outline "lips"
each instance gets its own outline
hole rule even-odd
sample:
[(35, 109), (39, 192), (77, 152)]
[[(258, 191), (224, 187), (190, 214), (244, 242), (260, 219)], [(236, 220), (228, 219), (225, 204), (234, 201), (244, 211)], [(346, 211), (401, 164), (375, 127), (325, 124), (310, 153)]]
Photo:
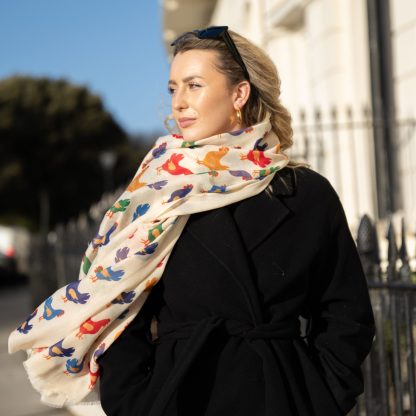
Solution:
[(197, 120), (194, 118), (179, 118), (178, 121), (181, 128), (185, 128), (189, 126), (195, 122)]

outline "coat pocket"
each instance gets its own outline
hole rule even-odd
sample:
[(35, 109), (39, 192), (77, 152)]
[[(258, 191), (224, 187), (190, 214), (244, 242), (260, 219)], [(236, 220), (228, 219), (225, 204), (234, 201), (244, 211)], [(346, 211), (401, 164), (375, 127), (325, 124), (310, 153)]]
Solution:
[(333, 392), (325, 375), (316, 360), (312, 357), (307, 345), (303, 340), (293, 342), (297, 350), (299, 358), (299, 363), (302, 369), (306, 388), (311, 401), (314, 412), (313, 414), (318, 416), (345, 416), (345, 414), (338, 405)]

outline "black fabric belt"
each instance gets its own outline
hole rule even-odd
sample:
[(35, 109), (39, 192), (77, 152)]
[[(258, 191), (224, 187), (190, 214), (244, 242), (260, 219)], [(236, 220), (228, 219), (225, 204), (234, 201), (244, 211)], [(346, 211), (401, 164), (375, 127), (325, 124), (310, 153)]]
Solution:
[(291, 321), (286, 321), (262, 324), (255, 326), (248, 323), (236, 320), (214, 316), (200, 321), (158, 323), (158, 336), (161, 341), (165, 338), (172, 338), (177, 339), (190, 338), (200, 322), (204, 322), (208, 324), (211, 329), (218, 328), (225, 329), (225, 333), (231, 336), (237, 336), (248, 339), (265, 338), (291, 338), (299, 336), (300, 327), (300, 323), (298, 319)]
[(165, 383), (159, 393), (148, 415), (149, 416), (162, 416), (165, 409), (170, 399), (179, 386), (184, 377), (210, 334), (215, 330), (219, 330), (223, 331), (230, 336), (237, 336), (246, 339), (262, 357), (265, 349), (256, 347), (256, 341), (267, 339), (283, 339), (300, 338), (300, 322), (297, 317), (292, 320), (270, 323), (264, 323), (254, 326), (249, 323), (217, 316), (211, 316), (198, 321), (158, 323), (157, 327), (158, 337), (155, 341), (156, 345), (166, 339), (188, 339), (185, 347)]

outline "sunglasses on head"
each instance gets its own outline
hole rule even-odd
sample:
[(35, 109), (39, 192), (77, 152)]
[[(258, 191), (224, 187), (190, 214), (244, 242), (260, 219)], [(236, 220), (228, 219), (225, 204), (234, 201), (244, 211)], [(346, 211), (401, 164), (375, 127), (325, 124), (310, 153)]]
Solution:
[(242, 69), (247, 80), (250, 81), (250, 78), (247, 69), (239, 52), (228, 31), (228, 26), (212, 26), (205, 29), (197, 30), (186, 32), (178, 37), (178, 38), (171, 43), (171, 46), (173, 46), (183, 37), (190, 33), (194, 34), (200, 39), (220, 39), (224, 41), (229, 50), (233, 57)]

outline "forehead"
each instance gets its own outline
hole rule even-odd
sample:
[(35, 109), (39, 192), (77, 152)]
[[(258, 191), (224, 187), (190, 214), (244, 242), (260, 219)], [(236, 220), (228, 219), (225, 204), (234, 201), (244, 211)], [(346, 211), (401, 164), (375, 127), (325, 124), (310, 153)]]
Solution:
[(188, 50), (190, 51), (181, 52), (176, 55), (171, 63), (170, 72), (170, 79), (180, 78), (185, 77), (190, 74), (199, 74), (204, 77), (206, 76), (220, 74), (215, 65), (215, 61), (217, 58), (216, 52), (211, 50)]

